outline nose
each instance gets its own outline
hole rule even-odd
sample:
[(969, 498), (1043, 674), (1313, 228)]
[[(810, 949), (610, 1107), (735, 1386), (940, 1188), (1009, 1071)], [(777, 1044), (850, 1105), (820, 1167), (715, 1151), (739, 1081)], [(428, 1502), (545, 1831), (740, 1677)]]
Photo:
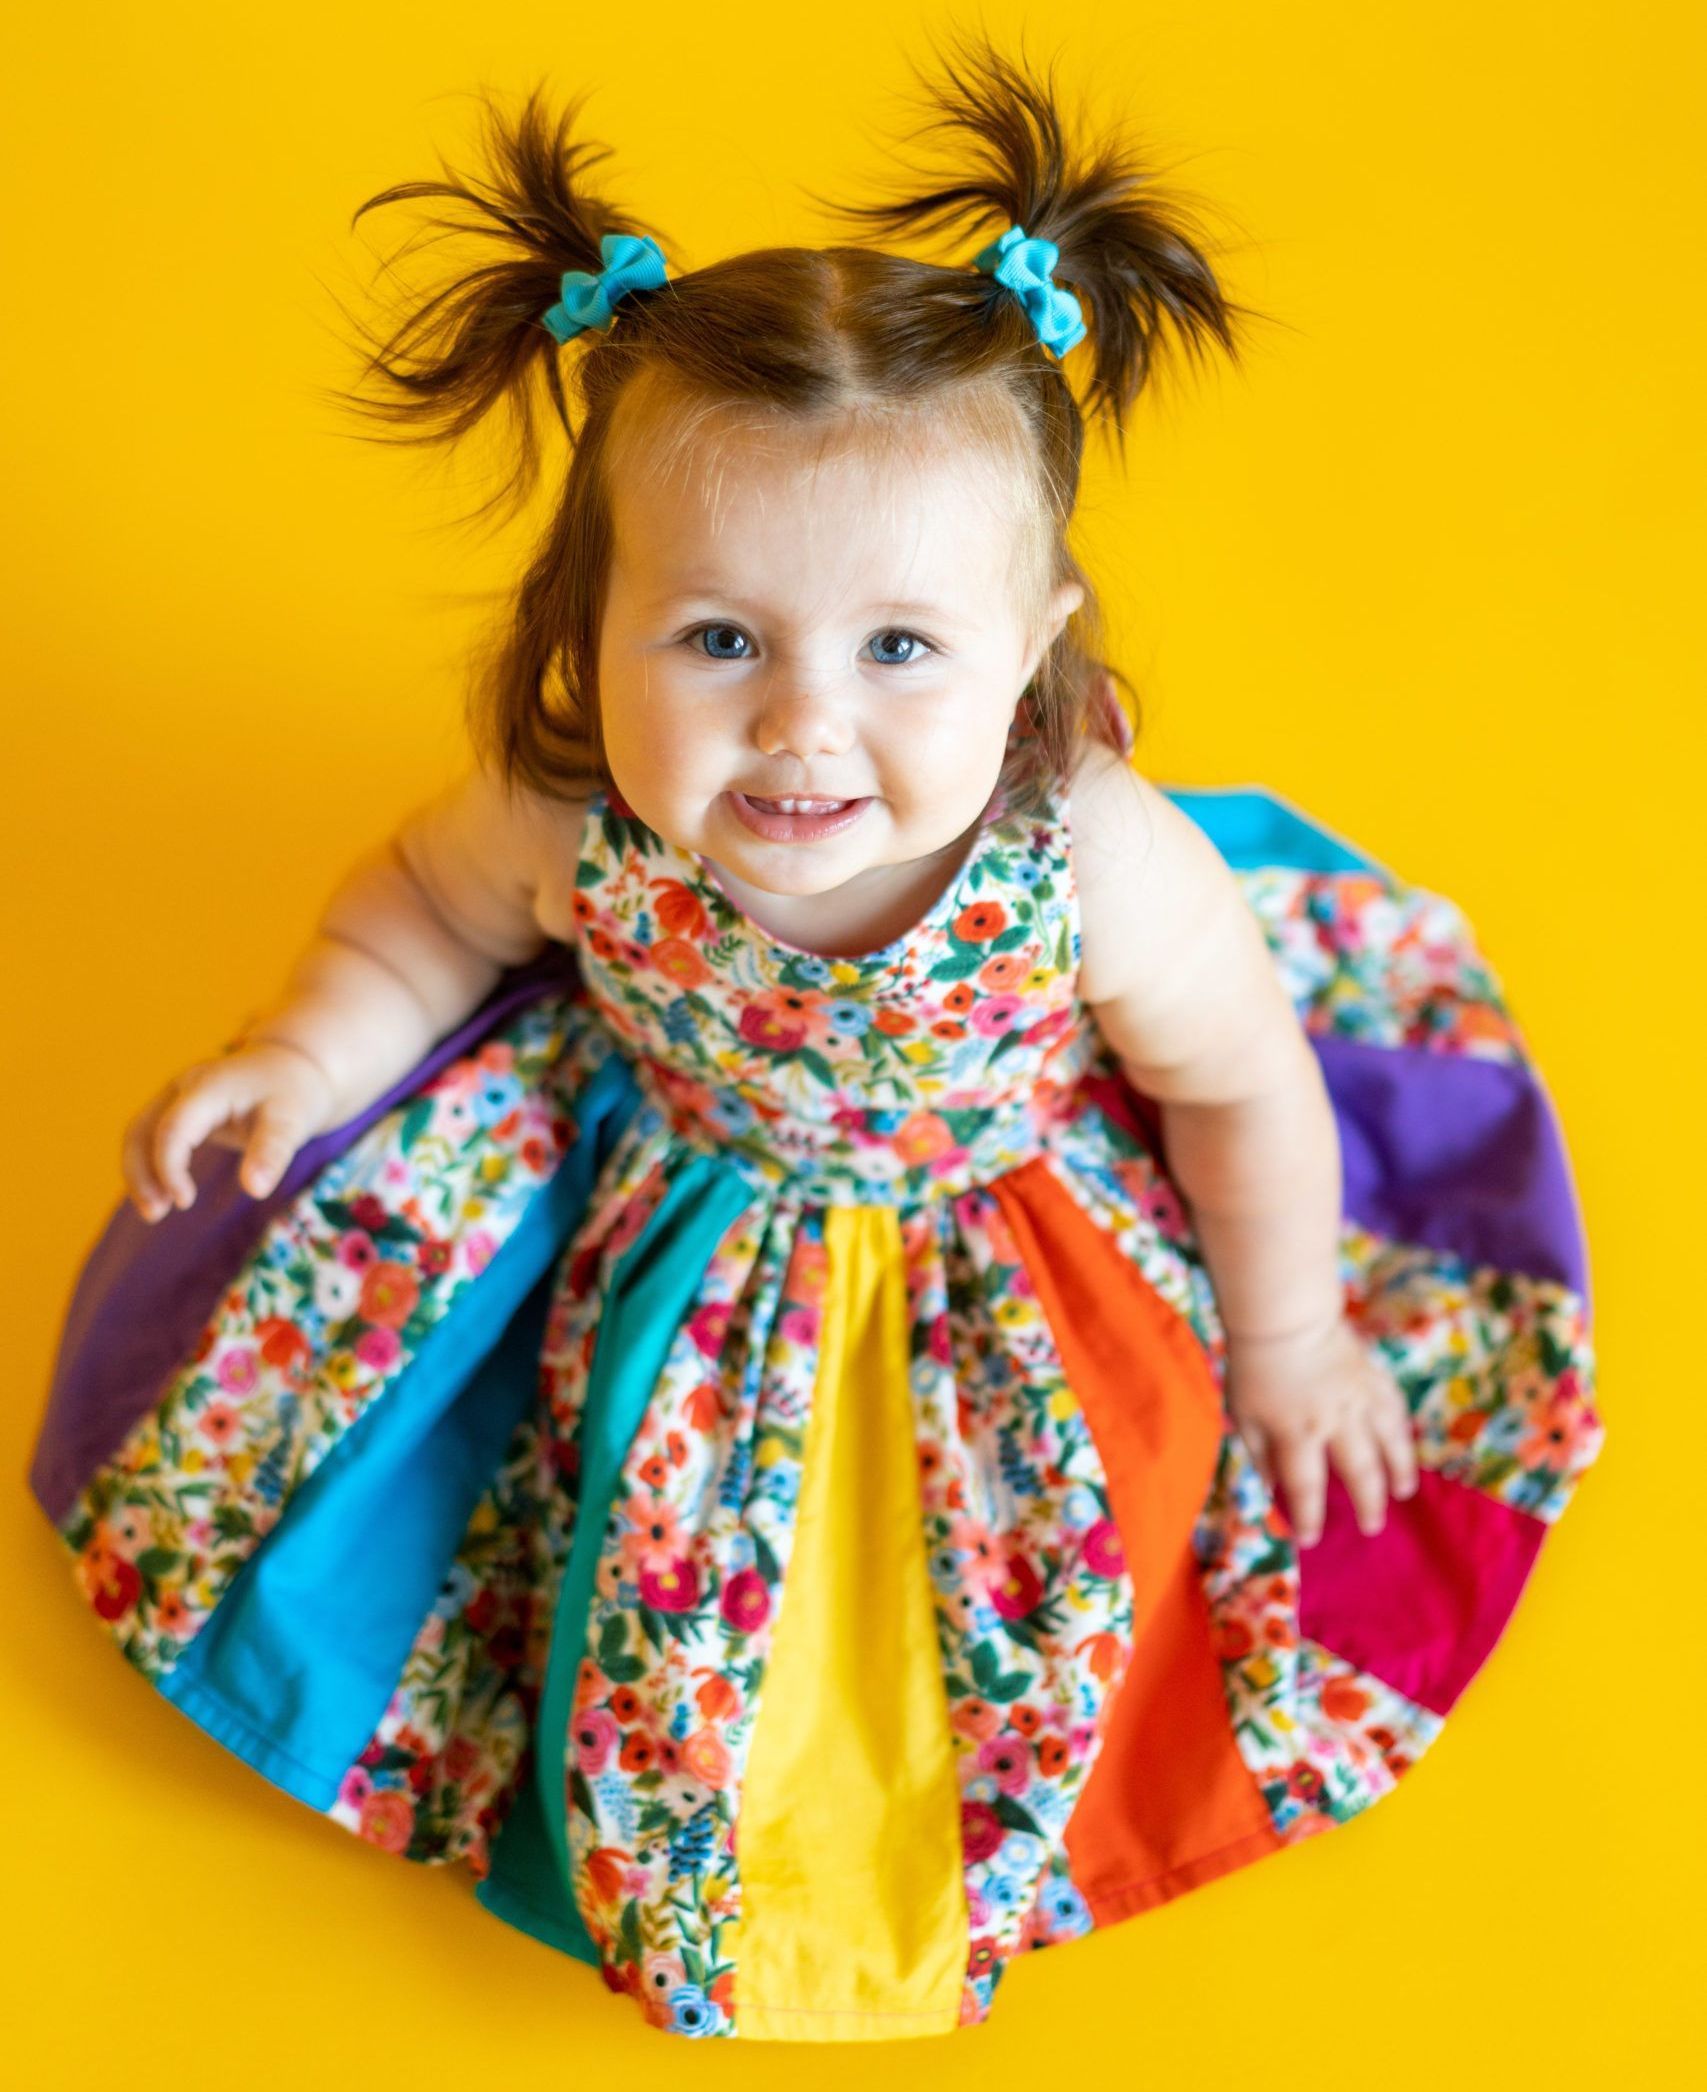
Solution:
[(852, 734), (845, 708), (825, 691), (799, 682), (778, 681), (767, 693), (755, 727), (755, 743), (768, 758), (787, 753), (809, 763), (821, 754), (840, 755), (851, 745)]

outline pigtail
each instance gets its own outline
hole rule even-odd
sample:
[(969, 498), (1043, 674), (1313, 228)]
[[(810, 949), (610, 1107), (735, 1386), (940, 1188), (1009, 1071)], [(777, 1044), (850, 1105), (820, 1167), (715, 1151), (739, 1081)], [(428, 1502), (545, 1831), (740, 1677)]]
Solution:
[[(371, 348), (355, 388), (333, 390), (332, 397), (409, 445), (456, 444), (501, 404), (511, 417), (510, 475), (473, 516), (510, 515), (528, 499), (540, 476), (546, 448), (539, 424), (540, 386), (562, 431), (574, 441), (562, 374), (562, 346), (541, 317), (557, 300), (565, 271), (599, 272), (603, 236), (650, 231), (586, 185), (587, 170), (609, 157), (609, 148), (572, 136), (585, 95), (574, 97), (554, 119), (547, 111), (544, 87), (536, 87), (512, 123), (484, 96), (484, 169), (464, 176), (439, 156), (445, 179), (401, 182), (365, 200), (352, 215), (351, 230), (371, 211), (398, 202), (440, 198), (459, 208), (453, 215), (432, 217), (386, 268), (426, 238), (463, 235), (491, 243), (498, 251), (413, 305), (385, 338), (358, 319), (354, 323)], [(385, 388), (376, 398), (356, 389), (372, 378)]]
[[(833, 213), (890, 236), (955, 230), (957, 251), (916, 294), (941, 366), (965, 381), (994, 377), (1021, 412), (1049, 552), (1033, 564), (1031, 611), (1041, 608), (1043, 584), (1076, 581), (1083, 591), (1081, 606), (1045, 650), (1016, 712), (1013, 750), (1003, 772), (1013, 804), (1040, 805), (1046, 783), (1068, 776), (1088, 735), (1128, 758), (1142, 717), (1138, 692), (1106, 655), (1103, 615), (1094, 589), (1068, 547), (1088, 420), (1112, 432), (1124, 463), (1127, 412), (1161, 366), (1176, 355), (1197, 364), (1216, 346), (1238, 361), (1240, 323), (1258, 316), (1227, 297), (1187, 204), (1160, 189), (1138, 150), (1122, 137), (1096, 139), (1091, 124), (1062, 120), (1053, 64), (1039, 80), (1023, 56), (1011, 63), (986, 37), (967, 37), (947, 54), (933, 44), (938, 77), (914, 68), (923, 91), (917, 132), (950, 135), (965, 170), (916, 169), (922, 186), (893, 199), (855, 205), (814, 197)], [(1043, 345), (1027, 305), (975, 263), (975, 256), (1012, 225), (1058, 250), (1049, 280), (1078, 301), (1085, 337), (1061, 356)], [(1082, 403), (1071, 382), (1083, 368)]]
[[(924, 77), (924, 132), (950, 132), (971, 156), (967, 176), (890, 201), (851, 205), (815, 198), (838, 214), (891, 235), (935, 232), (962, 221), (980, 221), (998, 235), (1011, 223), (1060, 250), (1053, 280), (1079, 299), (1086, 324), (1090, 370), (1083, 389), (1086, 415), (1112, 428), (1123, 458), (1127, 412), (1169, 348), (1196, 364), (1216, 345), (1238, 361), (1238, 323), (1256, 316), (1227, 297), (1207, 256), (1203, 239), (1184, 201), (1161, 193), (1135, 146), (1117, 137), (1072, 148), (1059, 108), (1053, 63), (1040, 82), (985, 41), (965, 41), (957, 53), (935, 53), (942, 80)], [(1003, 286), (974, 274), (968, 293), (986, 324), (1024, 336), (1031, 322)]]
[(1087, 422), (1067, 374), (1089, 364), (1088, 407), (1124, 440), (1124, 417), (1167, 343), (1195, 358), (1215, 343), (1235, 353), (1235, 316), (1180, 205), (1163, 197), (1120, 142), (1072, 152), (1053, 90), (983, 45), (944, 62), (926, 125), (970, 141), (972, 172), (892, 202), (829, 208), (892, 231), (929, 230), (966, 218), (981, 227), (980, 248), (1015, 224), (1058, 248), (1053, 280), (1079, 300), (1089, 340), (1060, 361), (1039, 339), (1028, 306), (960, 251), (947, 267), (867, 245), (760, 248), (623, 292), (611, 325), (559, 333), (588, 311), (585, 281), (606, 275), (605, 241), (629, 235), (674, 247), (590, 188), (587, 174), (609, 151), (575, 137), (582, 97), (554, 115), (537, 87), (512, 122), (486, 96), (484, 164), (467, 176), (441, 162), (443, 180), (399, 183), (366, 200), (351, 221), (397, 202), (444, 201), (410, 245), (465, 234), (485, 251), (435, 292), (412, 300), (389, 334), (360, 329), (370, 348), (358, 386), (334, 396), (407, 444), (455, 444), (500, 407), (513, 419), (509, 475), (470, 520), (522, 506), (546, 464), (540, 407), (548, 401), (570, 451), (550, 517), (474, 664), (466, 716), (477, 751), (512, 783), (570, 798), (608, 776), (599, 688), (599, 631), (616, 544), (612, 490), (638, 444), (661, 470), (711, 417), (732, 408), (737, 426), (770, 419), (821, 432), (845, 420), (877, 448), (889, 439), (888, 414), (924, 413), (1012, 465), (1018, 522), (1012, 584), (1035, 631), (1048, 594), (1065, 581), (1080, 585), (1081, 605), (1046, 645), (1019, 704), (1004, 778), (1013, 806), (1041, 805), (1048, 780), (1067, 776), (1085, 734), (1130, 746), (1116, 690), (1131, 687), (1106, 658), (1097, 595), (1069, 548)]

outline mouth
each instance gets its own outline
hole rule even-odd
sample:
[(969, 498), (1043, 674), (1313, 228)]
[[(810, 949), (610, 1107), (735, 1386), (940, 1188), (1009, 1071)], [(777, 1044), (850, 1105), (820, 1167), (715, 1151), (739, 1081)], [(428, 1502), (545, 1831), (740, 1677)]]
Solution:
[(770, 841), (813, 841), (837, 834), (857, 820), (871, 802), (868, 797), (837, 799), (794, 797), (763, 798), (737, 791), (729, 794), (734, 811), (748, 829)]

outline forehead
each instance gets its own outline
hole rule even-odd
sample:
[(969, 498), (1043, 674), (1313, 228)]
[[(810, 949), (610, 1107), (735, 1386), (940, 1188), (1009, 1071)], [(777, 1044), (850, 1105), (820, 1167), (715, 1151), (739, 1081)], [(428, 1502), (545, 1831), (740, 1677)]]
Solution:
[(701, 411), (662, 430), (663, 442), (648, 443), (646, 421), (637, 420), (613, 452), (610, 485), (616, 564), (635, 591), (646, 596), (751, 583), (756, 572), (773, 582), (791, 577), (814, 588), (846, 586), (912, 600), (964, 601), (970, 593), (1006, 585), (1015, 554), (1017, 517), (1012, 472), (987, 446), (947, 437), (923, 412), (809, 426), (723, 410)]

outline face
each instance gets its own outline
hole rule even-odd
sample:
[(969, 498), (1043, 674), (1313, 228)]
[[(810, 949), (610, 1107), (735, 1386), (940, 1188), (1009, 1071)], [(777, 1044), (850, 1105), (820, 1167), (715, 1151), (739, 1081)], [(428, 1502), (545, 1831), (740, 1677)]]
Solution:
[[(922, 423), (918, 439), (876, 454), (840, 447), (826, 454), (797, 432), (740, 430), (696, 438), (667, 479), (648, 471), (642, 443), (614, 473), (615, 550), (599, 640), (599, 691), (607, 762), (618, 792), (650, 828), (764, 892), (881, 903), (926, 861), (956, 848), (981, 815), (999, 774), (1011, 719), (1043, 651), (1083, 595), (1075, 584), (1056, 593), (1042, 634), (1021, 629), (1011, 580), (1016, 521), (997, 470), (983, 455), (941, 450)], [(744, 819), (736, 795), (857, 801), (851, 817)]]

